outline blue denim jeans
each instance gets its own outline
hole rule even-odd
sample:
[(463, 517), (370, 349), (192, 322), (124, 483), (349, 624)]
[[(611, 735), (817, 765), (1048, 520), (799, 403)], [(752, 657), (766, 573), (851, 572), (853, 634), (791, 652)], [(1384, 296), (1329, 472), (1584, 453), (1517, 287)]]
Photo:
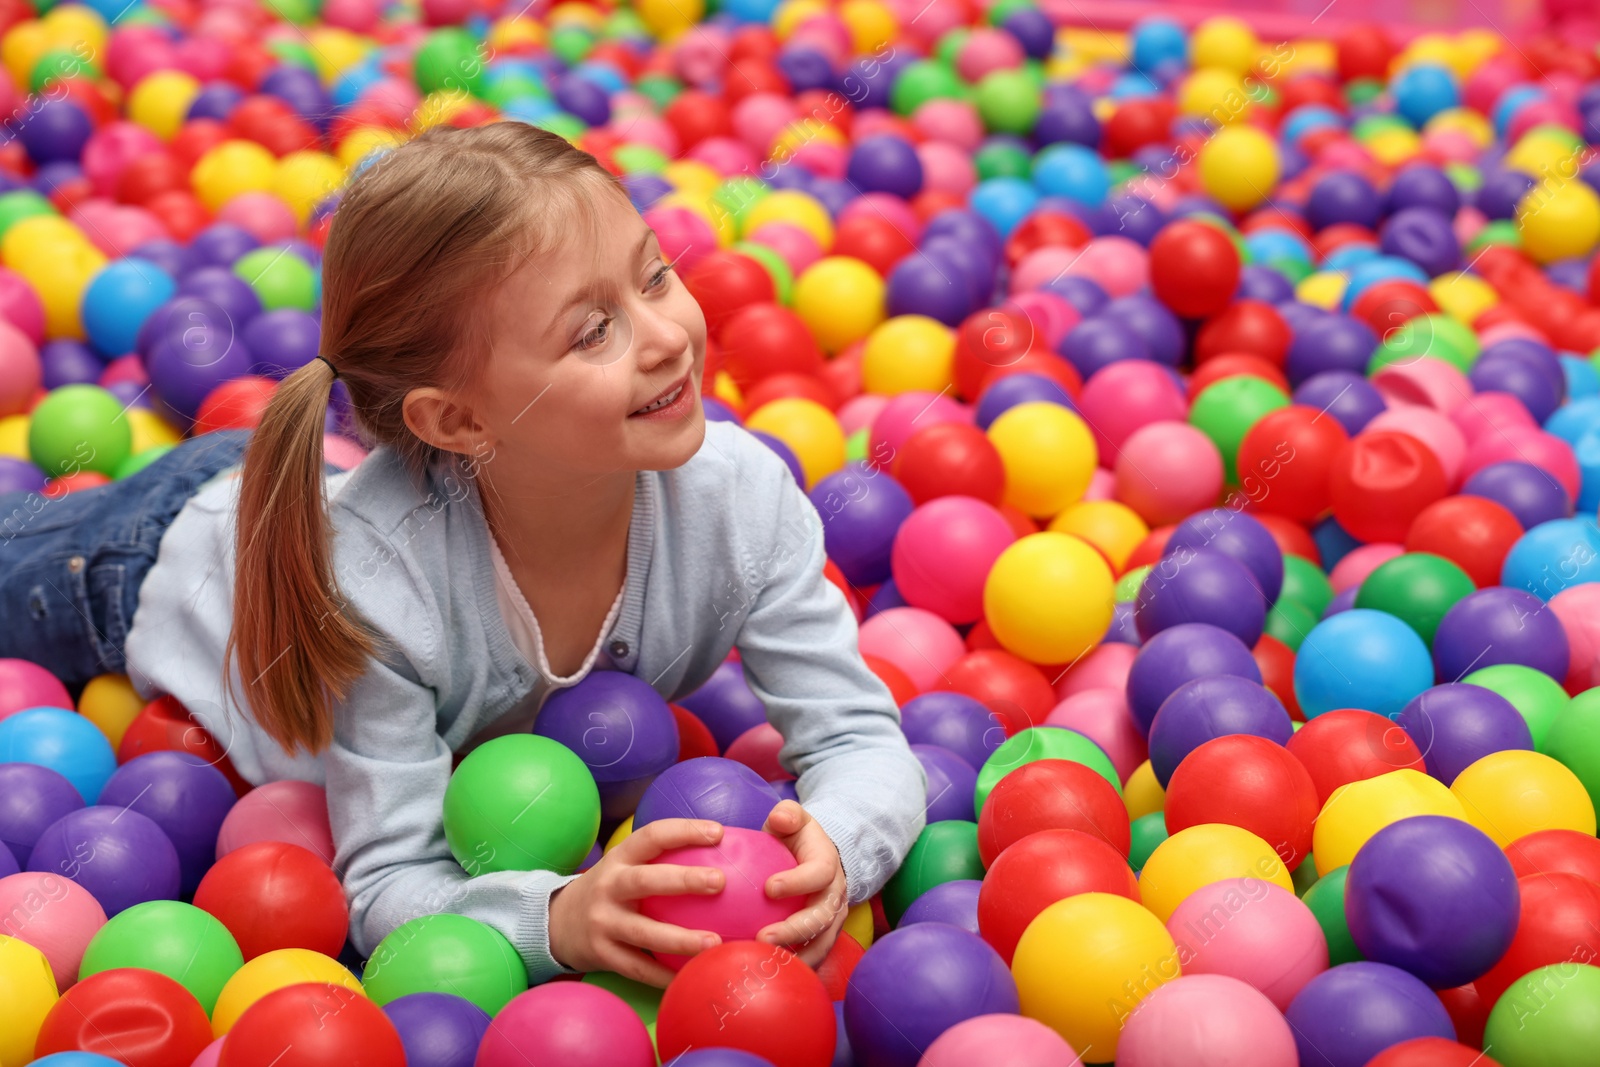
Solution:
[(247, 430), (215, 432), (184, 441), (131, 477), (52, 499), (31, 491), (0, 494), (0, 657), (27, 659), (53, 672), (75, 695), (94, 675), (125, 672), (124, 645), (144, 578), (155, 563), (161, 537), (186, 502), (208, 478), (240, 460), (250, 436)]

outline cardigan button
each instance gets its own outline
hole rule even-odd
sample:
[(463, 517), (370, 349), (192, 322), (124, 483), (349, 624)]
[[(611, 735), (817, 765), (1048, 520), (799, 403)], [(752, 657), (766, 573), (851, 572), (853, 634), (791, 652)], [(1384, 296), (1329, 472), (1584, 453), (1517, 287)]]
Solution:
[(618, 658), (626, 657), (629, 653), (630, 647), (625, 641), (619, 640), (613, 640), (609, 646), (609, 651), (612, 656)]

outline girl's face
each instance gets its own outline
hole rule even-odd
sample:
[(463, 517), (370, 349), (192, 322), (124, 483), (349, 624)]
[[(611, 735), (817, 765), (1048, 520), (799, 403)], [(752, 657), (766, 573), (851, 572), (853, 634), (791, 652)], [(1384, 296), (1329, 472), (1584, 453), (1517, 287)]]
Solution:
[(700, 399), (706, 332), (702, 310), (661, 254), (656, 235), (623, 197), (609, 194), (594, 197), (595, 228), (577, 224), (553, 251), (516, 267), (490, 304), (492, 350), (476, 407), (502, 461), (521, 456), (545, 469), (527, 472), (536, 480), (568, 474), (596, 479), (621, 470), (665, 470), (680, 466), (695, 454), (704, 439), (704, 414)]

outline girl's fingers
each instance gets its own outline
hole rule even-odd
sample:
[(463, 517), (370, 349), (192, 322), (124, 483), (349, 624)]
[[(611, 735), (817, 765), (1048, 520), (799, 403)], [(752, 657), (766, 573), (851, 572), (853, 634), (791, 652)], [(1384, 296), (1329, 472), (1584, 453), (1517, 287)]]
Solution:
[(796, 867), (771, 876), (765, 886), (766, 895), (773, 899), (797, 896), (806, 896), (827, 889), (834, 881), (839, 872), (837, 862), (830, 863), (825, 860), (817, 859), (803, 862)]
[(652, 896), (719, 893), (725, 885), (725, 873), (714, 868), (685, 866), (670, 864), (646, 864), (626, 867), (619, 875), (616, 881), (615, 898), (623, 900), (636, 900)]
[(634, 980), (664, 989), (674, 976), (674, 972), (646, 954), (621, 944), (611, 943), (596, 954), (605, 968)]
[(648, 862), (667, 850), (685, 847), (701, 847), (714, 845), (721, 840), (722, 826), (709, 820), (689, 819), (664, 819), (653, 822), (629, 835), (611, 853), (619, 856), (620, 861), (635, 864)]
[(627, 913), (612, 928), (612, 936), (625, 944), (652, 952), (686, 956), (691, 956), (720, 942), (717, 936), (704, 931), (695, 931), (656, 921), (635, 913)]
[(759, 932), (757, 939), (767, 943), (782, 945), (798, 945), (810, 941), (827, 930), (835, 922), (841, 910), (835, 902), (826, 900), (795, 913), (787, 919), (769, 926)]

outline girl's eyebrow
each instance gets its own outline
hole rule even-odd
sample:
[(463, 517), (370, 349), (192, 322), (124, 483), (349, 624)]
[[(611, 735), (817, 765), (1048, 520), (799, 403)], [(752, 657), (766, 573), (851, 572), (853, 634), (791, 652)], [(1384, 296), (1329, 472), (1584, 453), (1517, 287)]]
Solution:
[[(597, 284), (592, 278), (582, 283), (554, 312), (547, 323), (546, 330), (554, 329), (570, 311), (586, 302), (598, 298), (607, 285)], [(636, 246), (633, 255), (636, 260), (644, 251), (652, 238), (656, 236), (653, 229), (646, 228), (643, 236)]]

